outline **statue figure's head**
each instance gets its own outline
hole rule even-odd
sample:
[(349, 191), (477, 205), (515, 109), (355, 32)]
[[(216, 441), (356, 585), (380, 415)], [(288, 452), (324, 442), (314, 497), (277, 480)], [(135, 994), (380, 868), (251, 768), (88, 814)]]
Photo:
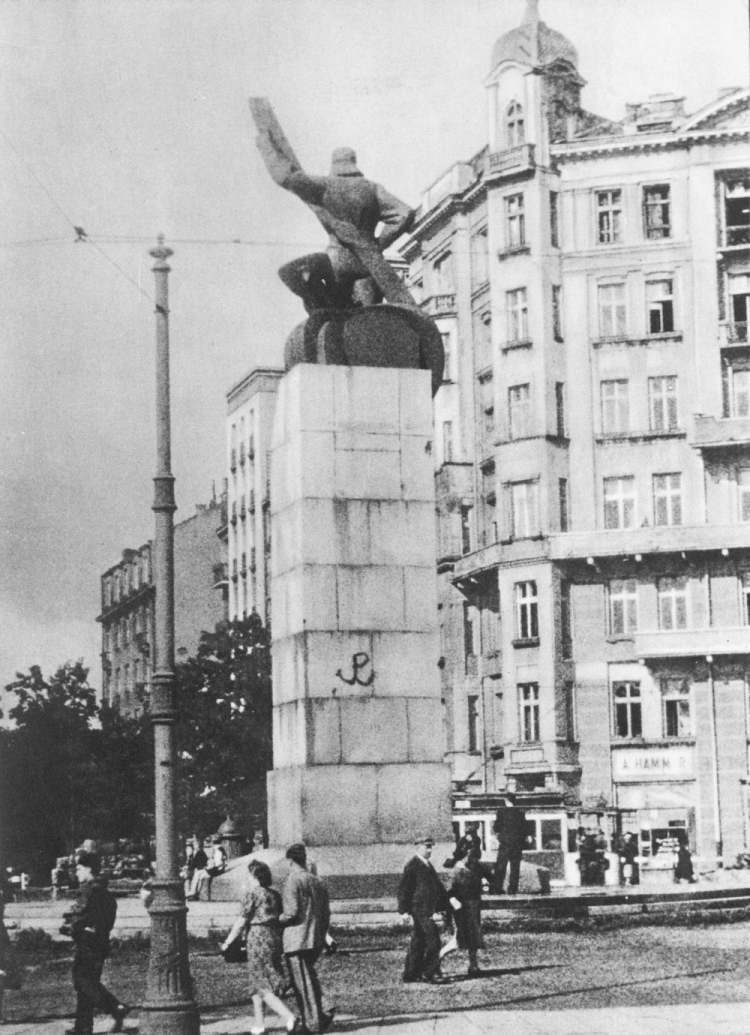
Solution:
[(356, 176), (360, 177), (363, 175), (356, 165), (356, 153), (352, 148), (346, 147), (341, 147), (334, 150), (332, 154), (331, 172), (331, 176), (350, 177)]

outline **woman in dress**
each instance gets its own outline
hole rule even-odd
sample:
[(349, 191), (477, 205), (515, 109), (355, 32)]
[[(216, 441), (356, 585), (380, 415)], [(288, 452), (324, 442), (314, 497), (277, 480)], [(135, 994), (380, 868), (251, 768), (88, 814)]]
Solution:
[(257, 860), (251, 860), (248, 866), (247, 889), (241, 913), (221, 947), (222, 952), (245, 930), (246, 936), (248, 974), (255, 1015), (255, 1026), (250, 1029), (253, 1035), (261, 1035), (266, 1031), (264, 1019), (264, 1004), (277, 1013), (285, 1023), (287, 1032), (299, 1031), (298, 1021), (293, 1013), (279, 998), (286, 984), (282, 966), (282, 939), (279, 919), (282, 909), (281, 898), (278, 892), (271, 887), (272, 875), (267, 865)]
[(467, 950), (469, 961), (468, 976), (477, 976), (481, 973), (477, 961), (478, 949), (485, 948), (481, 928), (481, 902), (483, 871), (481, 863), (474, 854), (470, 854), (456, 863), (449, 894), (455, 926), (455, 936), (441, 949), (440, 956), (441, 960), (451, 952), (460, 949)]

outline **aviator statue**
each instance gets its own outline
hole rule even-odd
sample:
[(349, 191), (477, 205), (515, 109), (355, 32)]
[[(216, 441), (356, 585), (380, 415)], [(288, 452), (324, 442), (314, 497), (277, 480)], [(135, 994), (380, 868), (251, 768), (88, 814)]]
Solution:
[(333, 152), (330, 176), (310, 176), (303, 171), (266, 98), (252, 98), (249, 105), (258, 130), (257, 145), (274, 181), (302, 199), (315, 214), (330, 237), (327, 250), (292, 260), (278, 271), (283, 282), (301, 299), (310, 317), (293, 331), (288, 341), (285, 355), (287, 370), (299, 362), (339, 363), (349, 365), (416, 367), (431, 370), (433, 395), (442, 381), (444, 357), (441, 335), (433, 321), (425, 315), (381, 252), (412, 227), (416, 212), (373, 181), (366, 179), (357, 167), (354, 150), (340, 147)]

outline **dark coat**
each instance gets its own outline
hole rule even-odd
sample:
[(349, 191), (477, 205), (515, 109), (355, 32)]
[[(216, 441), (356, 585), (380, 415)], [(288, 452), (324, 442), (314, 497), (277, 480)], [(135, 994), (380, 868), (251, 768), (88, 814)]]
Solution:
[(512, 854), (521, 854), (525, 846), (526, 840), (526, 817), (524, 811), (514, 806), (505, 806), (498, 809), (493, 829), (497, 837), (500, 846), (506, 849)]
[(115, 922), (117, 909), (116, 899), (108, 889), (106, 882), (100, 878), (96, 878), (81, 885), (77, 901), (70, 911), (65, 914), (77, 950), (107, 954), (110, 934)]
[(450, 906), (447, 891), (430, 862), (416, 855), (406, 864), (398, 890), (398, 909), (400, 913), (430, 918), (434, 913), (444, 911)]

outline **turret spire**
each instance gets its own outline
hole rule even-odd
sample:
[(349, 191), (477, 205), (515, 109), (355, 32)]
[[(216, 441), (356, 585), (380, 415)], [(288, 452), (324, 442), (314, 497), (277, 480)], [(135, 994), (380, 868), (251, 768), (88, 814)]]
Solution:
[(528, 27), (528, 33), (530, 41), (530, 57), (532, 65), (536, 66), (539, 62), (539, 0), (527, 0), (527, 4), (525, 13), (522, 24), (523, 29)]

